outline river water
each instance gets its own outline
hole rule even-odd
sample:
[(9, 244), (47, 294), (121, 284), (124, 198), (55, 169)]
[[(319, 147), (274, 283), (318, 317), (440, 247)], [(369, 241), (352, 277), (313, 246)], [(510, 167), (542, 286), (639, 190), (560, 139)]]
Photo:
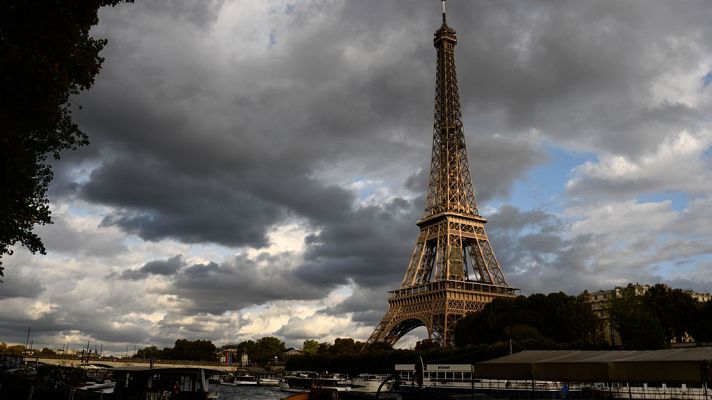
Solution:
[(249, 400), (278, 400), (290, 395), (290, 393), (280, 391), (278, 387), (242, 386), (236, 386), (216, 385), (210, 384), (210, 390), (213, 391), (217, 390), (219, 393), (219, 400), (236, 400), (240, 399)]

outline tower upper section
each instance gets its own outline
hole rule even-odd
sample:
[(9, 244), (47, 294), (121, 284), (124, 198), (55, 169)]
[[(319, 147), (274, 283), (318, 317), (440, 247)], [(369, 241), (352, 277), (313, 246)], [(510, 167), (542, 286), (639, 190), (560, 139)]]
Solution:
[(469, 169), (464, 136), (456, 71), (454, 50), (457, 43), (456, 31), (447, 25), (445, 4), (443, 0), (443, 25), (434, 33), (434, 43), (437, 53), (436, 88), (432, 156), (424, 219), (446, 213), (454, 213), (481, 218), (479, 216)]

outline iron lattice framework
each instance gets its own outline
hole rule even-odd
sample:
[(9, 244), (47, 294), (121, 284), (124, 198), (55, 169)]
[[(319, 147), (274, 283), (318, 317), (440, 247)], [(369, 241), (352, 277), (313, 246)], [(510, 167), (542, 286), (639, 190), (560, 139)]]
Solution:
[(467, 159), (457, 81), (454, 54), (454, 48), (457, 43), (456, 31), (446, 24), (445, 4), (443, 0), (443, 25), (434, 33), (434, 45), (437, 50), (437, 73), (432, 157), (424, 216), (417, 222), (420, 232), (404, 278), (399, 289), (389, 292), (389, 309), (368, 340), (367, 344), (381, 341), (393, 345), (405, 334), (416, 327), (423, 326), (427, 328), (429, 338), (445, 345), (452, 345), (455, 322), (467, 313), (479, 311), (489, 302), (498, 297), (515, 297), (516, 290), (507, 284), (484, 228), (487, 219), (479, 215)]

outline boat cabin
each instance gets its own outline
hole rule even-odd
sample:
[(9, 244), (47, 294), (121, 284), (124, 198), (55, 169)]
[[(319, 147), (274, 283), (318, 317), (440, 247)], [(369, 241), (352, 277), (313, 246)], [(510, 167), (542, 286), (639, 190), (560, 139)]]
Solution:
[(127, 367), (114, 369), (114, 376), (116, 380), (116, 385), (114, 391), (114, 398), (118, 400), (157, 400), (162, 399), (181, 400), (206, 399), (210, 398), (208, 391), (208, 383), (206, 377), (214, 372), (200, 368), (160, 368)]

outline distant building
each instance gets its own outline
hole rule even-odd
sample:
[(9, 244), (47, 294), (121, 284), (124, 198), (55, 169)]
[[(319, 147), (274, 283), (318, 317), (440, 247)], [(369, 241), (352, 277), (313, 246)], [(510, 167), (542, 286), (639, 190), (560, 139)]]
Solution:
[[(610, 290), (601, 290), (593, 292), (584, 291), (582, 295), (591, 303), (593, 312), (599, 319), (599, 325), (597, 329), (598, 338), (613, 346), (617, 346), (623, 344), (620, 336), (611, 323), (609, 311), (614, 298), (622, 298), (624, 290), (632, 289), (635, 296), (643, 296), (652, 286), (647, 284), (642, 285), (637, 283), (626, 287), (616, 287)], [(708, 293), (701, 293), (690, 290), (683, 290), (695, 300), (699, 302), (706, 302), (712, 300), (712, 294)], [(687, 335), (688, 341), (693, 340)]]
[(217, 352), (218, 360), (223, 364), (227, 366), (231, 366), (238, 363), (238, 348), (227, 347), (222, 349)]
[(290, 347), (283, 352), (282, 355), (284, 359), (294, 356), (298, 356), (303, 354), (303, 351), (297, 349), (292, 347)]

